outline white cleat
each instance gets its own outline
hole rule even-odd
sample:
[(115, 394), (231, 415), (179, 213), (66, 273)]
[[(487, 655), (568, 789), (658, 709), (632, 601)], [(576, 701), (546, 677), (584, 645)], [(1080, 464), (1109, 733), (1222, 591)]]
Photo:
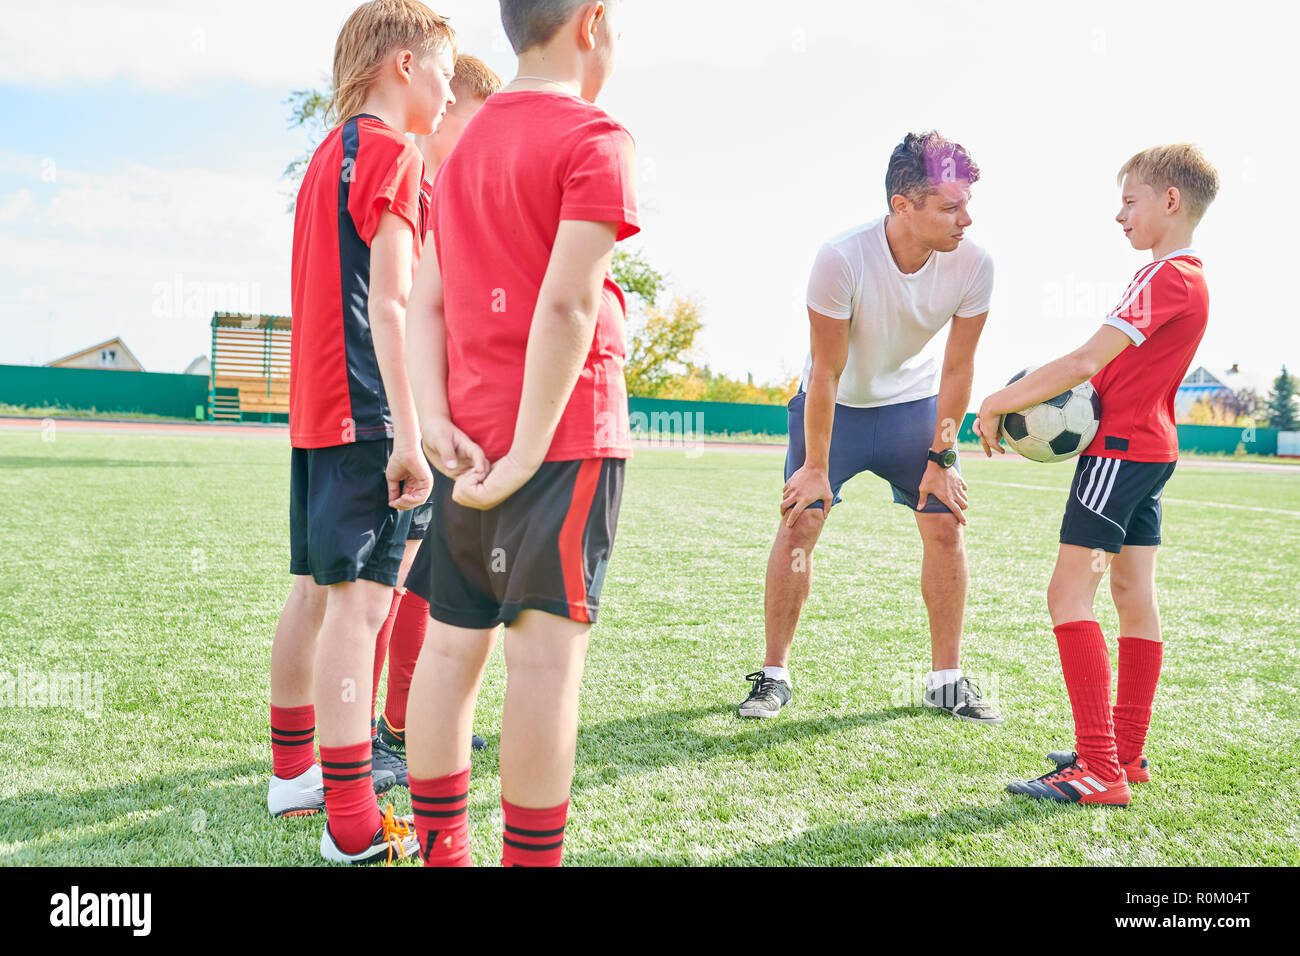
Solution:
[[(268, 809), (273, 817), (289, 817), (308, 816), (324, 811), (326, 807), (321, 766), (314, 763), (306, 772), (294, 778), (286, 779), (273, 775), (269, 784), (267, 801)], [(377, 770), (371, 773), (375, 794), (381, 794), (396, 784), (396, 777), (391, 771)]]
[(329, 829), (328, 822), (323, 829), (320, 846), (321, 855), (329, 862), (356, 865), (375, 863), (384, 860), (390, 865), (394, 858), (403, 859), (409, 857), (418, 858), (418, 841), (413, 824), (413, 815), (395, 816), (390, 803), (385, 810), (381, 827), (376, 832), (371, 845), (354, 854), (345, 853), (337, 845)]

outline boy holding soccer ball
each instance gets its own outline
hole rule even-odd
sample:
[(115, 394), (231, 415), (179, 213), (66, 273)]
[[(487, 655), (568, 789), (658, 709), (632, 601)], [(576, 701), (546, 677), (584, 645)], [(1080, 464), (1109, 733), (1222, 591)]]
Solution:
[[(1049, 363), (989, 396), (980, 407), (976, 428), (987, 454), (1004, 453), (999, 437), (1001, 415), (1029, 407), (1090, 379), (1101, 399), (1101, 422), (1095, 439), (1079, 458), (1061, 528), (1058, 560), (1046, 595), (1077, 732), (1075, 751), (1048, 754), (1057, 769), (1039, 778), (1011, 783), (1007, 790), (1033, 798), (1087, 804), (1128, 805), (1131, 783), (1151, 780), (1144, 749), (1163, 652), (1155, 585), (1156, 553), (1161, 540), (1161, 496), (1179, 455), (1173, 401), (1204, 333), (1208, 317), (1208, 294), (1199, 258), (1191, 248), (1193, 231), (1218, 190), (1219, 175), (1198, 148), (1186, 143), (1149, 148), (1133, 156), (1120, 170), (1122, 201), (1116, 219), (1134, 249), (1151, 251), (1153, 261), (1139, 270), (1101, 328), (1080, 348)], [(1117, 697), (1111, 708), (1111, 668), (1106, 642), (1092, 610), (1096, 592), (1108, 565), (1120, 629)]]

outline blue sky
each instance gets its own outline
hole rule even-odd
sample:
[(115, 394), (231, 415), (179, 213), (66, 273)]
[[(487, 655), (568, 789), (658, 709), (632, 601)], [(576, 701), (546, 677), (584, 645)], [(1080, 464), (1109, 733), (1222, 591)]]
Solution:
[[(979, 358), (975, 400), (1021, 367), (1048, 359), (1087, 337), (1141, 262), (1111, 220), (1118, 202), (1113, 172), (1136, 148), (1180, 139), (1198, 142), (1222, 170), (1223, 188), (1197, 236), (1212, 291), (1212, 321), (1197, 361), (1217, 372), (1237, 361), (1255, 379), (1272, 378), (1283, 361), (1300, 368), (1300, 316), (1291, 284), (1289, 190), (1300, 141), (1284, 92), (1294, 89), (1286, 31), (1261, 30), (1250, 4), (1095, 4), (1086, 8), (1015, 2), (883, 6), (846, 2), (703, 4), (680, 0), (623, 0), (619, 67), (601, 104), (628, 126), (638, 142), (644, 231), (632, 243), (703, 307), (702, 357), (728, 373), (765, 379), (800, 369), (808, 336), (801, 295), (817, 245), (835, 233), (883, 213), (883, 172), (889, 151), (907, 129), (938, 128), (969, 146), (985, 172), (973, 195), (971, 239), (991, 250), (998, 270), (992, 312)], [(285, 97), (295, 87), (320, 85), (349, 2), (110, 3), (64, 0), (7, 11), (0, 65), (0, 363), (38, 363), (119, 334), (150, 370), (176, 372), (207, 349), (213, 307), (287, 312), (291, 232), (282, 170), (307, 141), (287, 128)], [(452, 19), (464, 50), (482, 56), (508, 79), (514, 68), (493, 0), (457, 0), (434, 6)]]

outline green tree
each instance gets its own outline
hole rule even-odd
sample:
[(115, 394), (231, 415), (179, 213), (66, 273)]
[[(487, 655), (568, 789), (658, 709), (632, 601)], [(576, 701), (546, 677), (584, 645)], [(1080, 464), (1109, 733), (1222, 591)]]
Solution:
[(1297, 415), (1296, 400), (1297, 383), (1295, 377), (1289, 374), (1284, 364), (1280, 374), (1273, 384), (1273, 388), (1267, 399), (1267, 406), (1269, 417), (1269, 426), (1281, 430), (1295, 430), (1300, 416)]
[(695, 338), (702, 326), (699, 306), (688, 298), (674, 297), (668, 309), (660, 309), (652, 305), (647, 308), (629, 337), (629, 349), (625, 367), (625, 373), (629, 395), (644, 397), (665, 397), (663, 393), (675, 379), (690, 372)]
[(315, 149), (328, 133), (327, 112), (332, 96), (332, 85), (327, 83), (323, 90), (311, 89), (293, 90), (285, 101), (290, 108), (289, 129), (301, 128), (307, 130), (309, 137), (309, 145), (305, 152), (288, 163), (281, 177), (288, 180), (292, 188), (288, 203), (288, 210), (293, 212), (297, 190)]

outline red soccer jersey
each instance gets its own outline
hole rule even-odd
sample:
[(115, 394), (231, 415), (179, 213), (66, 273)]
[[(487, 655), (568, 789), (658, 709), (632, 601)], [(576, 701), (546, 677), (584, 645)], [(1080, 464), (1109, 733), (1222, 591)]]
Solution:
[[(493, 94), (473, 118), (436, 176), (431, 231), (444, 284), (449, 406), (452, 420), (495, 461), (511, 447), (522, 387), (527, 343), (534, 311), (561, 219), (618, 223), (618, 240), (638, 232), (634, 172), (634, 145), (629, 133), (599, 108), (575, 96), (552, 92), (516, 91)], [(546, 455), (546, 461), (631, 456), (624, 364), (625, 353), (625, 304), (622, 291), (606, 274), (593, 342)]]
[(290, 399), (290, 444), (300, 448), (326, 447), (392, 436), (392, 421), (372, 341), (367, 300), (370, 275), (370, 245), (383, 212), (390, 211), (406, 220), (412, 227), (413, 263), (418, 261), (426, 226), (427, 204), (421, 189), (424, 164), (419, 150), (402, 134), (372, 115), (359, 114), (332, 131), (314, 153), (297, 196), (292, 257), (292, 319)]
[(1174, 461), (1179, 456), (1174, 407), (1175, 396), (1200, 343), (1208, 322), (1208, 292), (1199, 258), (1190, 249), (1178, 251), (1139, 269), (1118, 305), (1104, 321), (1126, 333), (1133, 343), (1091, 379), (1101, 398), (1102, 414), (1099, 432), (1083, 454), (1103, 457), (1152, 462)]

